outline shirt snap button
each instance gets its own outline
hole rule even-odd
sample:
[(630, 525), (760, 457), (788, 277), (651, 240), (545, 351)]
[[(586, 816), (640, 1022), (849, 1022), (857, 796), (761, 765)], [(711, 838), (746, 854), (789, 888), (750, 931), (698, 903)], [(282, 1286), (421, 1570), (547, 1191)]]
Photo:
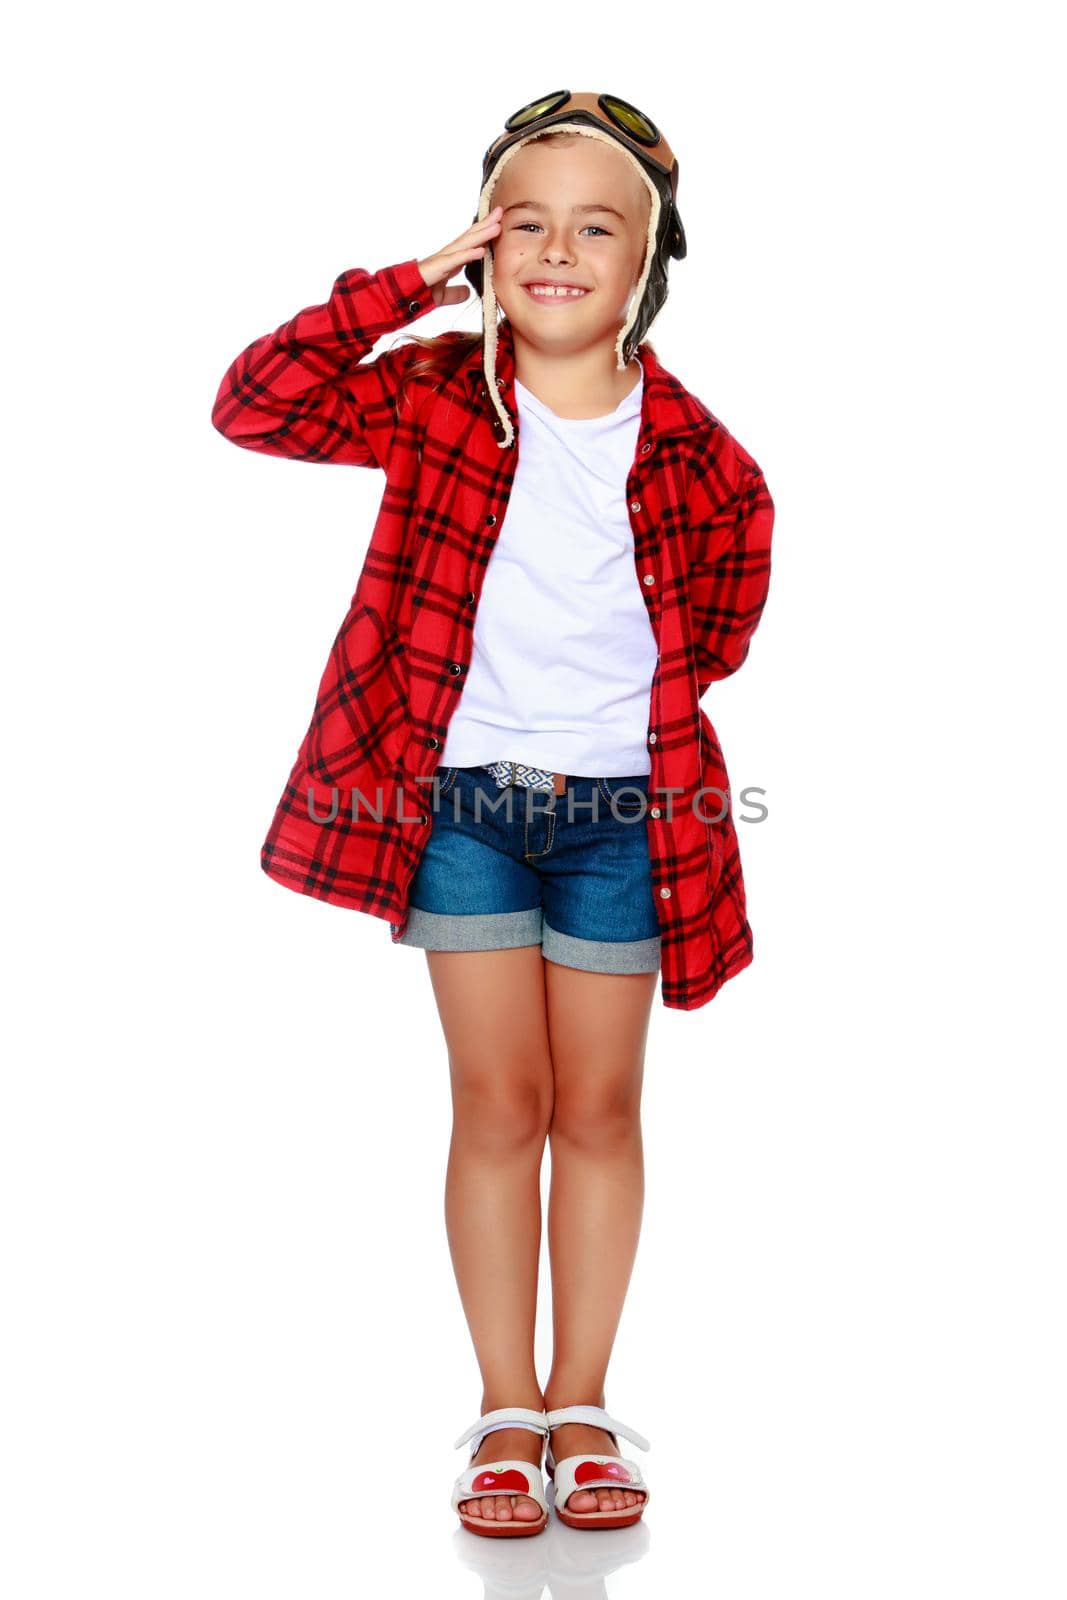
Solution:
[(659, 818), (661, 814), (661, 809), (657, 806), (652, 806), (650, 813), (653, 818)]
[(650, 574), (646, 574), (643, 579), (643, 583), (648, 586), (654, 585), (655, 580), (654, 575)]
[(657, 735), (654, 731), (650, 731), (648, 737), (650, 743), (655, 743), (657, 740)]
[(642, 447), (642, 453), (648, 453), (652, 447), (650, 443), (645, 443)]
[(412, 300), (408, 305), (409, 312), (414, 313), (419, 310), (419, 300)]
[(490, 514), (485, 517), (486, 524), (490, 526), (495, 525), (497, 519), (495, 514)]
[(664, 887), (659, 890), (660, 897), (665, 899), (671, 897), (671, 891), (669, 887)]
[(469, 606), (473, 606), (476, 601), (476, 594), (472, 591), (468, 591), (465, 597), (466, 604)]
[(637, 500), (631, 501), (630, 509), (635, 512), (641, 511), (641, 503)]
[(435, 737), (431, 736), (425, 742), (428, 748), (433, 749), (438, 749), (440, 746), (439, 740)]
[(449, 672), (454, 675), (457, 675), (461, 673), (463, 669), (462, 664), (453, 662), (449, 664)]

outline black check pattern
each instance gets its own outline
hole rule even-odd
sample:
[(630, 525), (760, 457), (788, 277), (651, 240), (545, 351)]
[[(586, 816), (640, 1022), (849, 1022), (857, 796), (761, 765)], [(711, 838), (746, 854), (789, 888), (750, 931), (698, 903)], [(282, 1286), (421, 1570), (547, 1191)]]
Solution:
[[(386, 473), (382, 501), (358, 583), (329, 655), (311, 715), (261, 850), (262, 870), (285, 887), (387, 920), (395, 940), (407, 926), (408, 889), (429, 832), (426, 797), (466, 677), (481, 586), (506, 512), (520, 446), (511, 324), (500, 322), (496, 378), (516, 431), (512, 448), (499, 448), (500, 422), (489, 402), (480, 354), (455, 333), (456, 365), (447, 380), (407, 373), (420, 347), (400, 341), (368, 361), (374, 343), (435, 309), (433, 294), (413, 259), (372, 272), (356, 267), (339, 275), (326, 302), (306, 309), (244, 349), (224, 375), (214, 404), (213, 425), (242, 448), (297, 460), (380, 468)], [(648, 341), (636, 350), (645, 372), (640, 431), (626, 486), (637, 578), (659, 649), (648, 713), (650, 858), (661, 931), (661, 998), (668, 1008), (696, 1010), (753, 959), (753, 944), (735, 826), (717, 793), (695, 805), (702, 785), (729, 797), (729, 778), (715, 731), (699, 701), (710, 684), (736, 671), (745, 660), (768, 594), (774, 508), (761, 469), (721, 422), (664, 367)]]

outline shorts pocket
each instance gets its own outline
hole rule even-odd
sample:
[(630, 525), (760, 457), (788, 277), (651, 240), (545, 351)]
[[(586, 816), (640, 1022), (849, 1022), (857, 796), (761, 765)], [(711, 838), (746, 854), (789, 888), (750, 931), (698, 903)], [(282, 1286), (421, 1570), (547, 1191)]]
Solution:
[(602, 777), (597, 780), (599, 792), (608, 803), (611, 814), (621, 818), (636, 818), (644, 816), (647, 812), (649, 775), (638, 775), (633, 777), (609, 778)]

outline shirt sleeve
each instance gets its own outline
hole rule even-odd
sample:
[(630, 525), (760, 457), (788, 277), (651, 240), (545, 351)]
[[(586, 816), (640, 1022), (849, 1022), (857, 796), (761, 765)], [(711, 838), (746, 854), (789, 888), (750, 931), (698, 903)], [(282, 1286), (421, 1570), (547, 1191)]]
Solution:
[[(753, 636), (762, 615), (769, 591), (774, 505), (759, 465), (731, 439), (727, 446), (737, 470), (728, 472), (735, 485), (726, 484), (725, 496), (721, 492), (721, 471), (708, 472), (702, 481), (696, 520), (689, 528), (689, 604), (699, 699), (711, 683), (735, 673), (747, 657)], [(720, 494), (709, 493), (709, 485), (720, 484)]]
[(372, 272), (354, 267), (336, 278), (327, 302), (303, 309), (275, 331), (257, 338), (231, 363), (220, 384), (212, 412), (212, 425), (226, 438), (243, 448), (292, 459), (385, 468), (397, 421), (396, 393), (405, 369), (420, 347), (412, 341), (389, 349), (372, 362), (363, 361), (378, 339), (436, 308), (432, 287), (426, 284), (415, 258)]

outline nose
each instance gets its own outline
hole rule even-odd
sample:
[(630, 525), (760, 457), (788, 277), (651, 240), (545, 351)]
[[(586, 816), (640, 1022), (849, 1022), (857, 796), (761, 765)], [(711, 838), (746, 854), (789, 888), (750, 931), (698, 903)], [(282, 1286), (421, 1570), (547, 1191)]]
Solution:
[(556, 263), (573, 261), (575, 252), (568, 242), (565, 229), (549, 228), (545, 236), (539, 258), (546, 262)]

